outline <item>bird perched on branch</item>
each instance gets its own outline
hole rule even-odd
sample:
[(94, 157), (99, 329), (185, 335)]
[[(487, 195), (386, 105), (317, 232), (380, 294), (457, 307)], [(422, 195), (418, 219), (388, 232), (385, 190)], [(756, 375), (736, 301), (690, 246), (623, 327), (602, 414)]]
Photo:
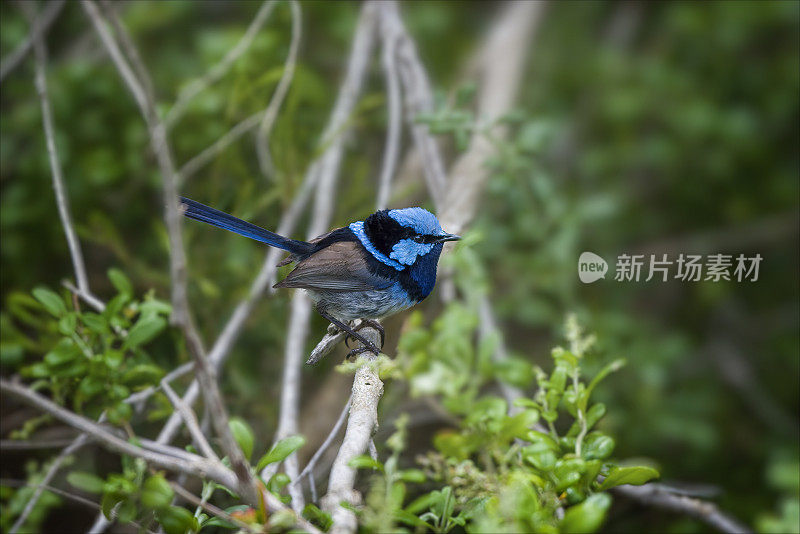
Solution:
[[(368, 324), (380, 331), (382, 344), (384, 337), (383, 328), (375, 321), (411, 307), (428, 296), (435, 285), (438, 260), (445, 242), (460, 240), (459, 236), (444, 232), (435, 216), (427, 210), (417, 207), (377, 211), (362, 221), (357, 221), (307, 242), (287, 238), (190, 199), (181, 197), (181, 206), (185, 216), (250, 238), (287, 251), (290, 255), (278, 265), (297, 262), (296, 267), (281, 281), (275, 284), (275, 288), (300, 288), (306, 290), (320, 314), (342, 331), (359, 340), (364, 346), (351, 351), (349, 355), (367, 351), (377, 354), (381, 351), (357, 331)], [(360, 318), (363, 322), (354, 329), (346, 323)]]

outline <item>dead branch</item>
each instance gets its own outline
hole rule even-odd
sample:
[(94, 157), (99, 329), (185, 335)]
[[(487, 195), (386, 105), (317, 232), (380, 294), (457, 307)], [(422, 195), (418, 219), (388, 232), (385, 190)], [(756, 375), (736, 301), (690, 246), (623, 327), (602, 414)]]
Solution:
[(385, 42), (391, 42), (396, 45), (397, 63), (401, 82), (405, 97), (405, 113), (415, 146), (421, 157), (427, 185), (436, 206), (441, 209), (441, 203), (444, 199), (447, 180), (442, 157), (436, 140), (429, 131), (429, 126), (416, 122), (419, 115), (433, 111), (433, 96), (426, 70), (419, 59), (415, 42), (406, 29), (401, 19), (397, 3), (393, 1), (380, 2), (380, 15)]
[(289, 52), (285, 63), (283, 72), (272, 98), (263, 115), (256, 137), (256, 151), (261, 172), (267, 178), (275, 173), (269, 148), (269, 137), (281, 105), (285, 97), (292, 80), (294, 73), (301, 36), (302, 24), (302, 15), (299, 2), (292, 0), (291, 4), (292, 16), (292, 34)]
[[(43, 127), (46, 139), (46, 144), (50, 165), (53, 185), (59, 214), (68, 245), (79, 290), (87, 294), (91, 293), (89, 287), (84, 261), (79, 241), (72, 222), (61, 166), (55, 143), (55, 137), (52, 112), (48, 95), (46, 76), (47, 51), (43, 40), (41, 31), (31, 30), (32, 35), (35, 35), (34, 41), (35, 59), (35, 83), (39, 97), (42, 114)], [(34, 21), (33, 26), (38, 25)]]
[[(342, 501), (354, 506), (360, 503), (361, 497), (354, 487), (357, 470), (349, 465), (351, 460), (367, 451), (373, 435), (378, 428), (377, 407), (383, 392), (383, 383), (379, 377), (376, 368), (371, 363), (375, 361), (377, 356), (367, 352), (362, 355), (364, 362), (356, 371), (352, 389), (350, 410), (344, 438), (331, 470), (327, 494), (322, 499), (323, 508), (331, 514), (333, 522), (330, 534), (355, 532), (357, 528), (357, 520), (355, 514), (349, 509), (341, 505)], [(380, 343), (380, 333), (373, 328), (367, 327), (359, 330), (368, 340), (377, 345)]]
[(12, 71), (19, 66), (33, 47), (35, 42), (43, 37), (57, 17), (65, 4), (65, 0), (56, 0), (48, 3), (35, 23), (31, 27), (30, 31), (26, 38), (10, 53), (0, 61), (0, 83), (5, 80), (6, 76)]
[(276, 3), (276, 0), (269, 0), (264, 2), (243, 36), (231, 50), (216, 64), (201, 77), (190, 82), (180, 93), (175, 103), (166, 116), (165, 125), (168, 130), (181, 118), (189, 104), (200, 92), (223, 77), (240, 56), (245, 53), (252, 43), (256, 36), (267, 20)]
[[(240, 480), (236, 474), (221, 463), (196, 455), (175, 447), (160, 446), (149, 440), (139, 439), (141, 447), (136, 446), (107, 428), (66, 409), (19, 383), (0, 378), (0, 391), (36, 408), (73, 427), (108, 449), (118, 453), (140, 458), (153, 465), (170, 471), (215, 481), (243, 497), (251, 506), (259, 507), (261, 498), (265, 501), (269, 510), (275, 512), (287, 510), (278, 498), (266, 491), (251, 492), (249, 484)], [(297, 525), (310, 532), (319, 533), (318, 529), (303, 519), (298, 517)]]

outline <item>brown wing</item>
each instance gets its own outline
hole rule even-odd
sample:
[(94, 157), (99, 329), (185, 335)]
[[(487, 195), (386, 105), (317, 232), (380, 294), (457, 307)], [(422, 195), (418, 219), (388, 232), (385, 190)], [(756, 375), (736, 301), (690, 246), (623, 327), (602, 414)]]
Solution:
[[(294, 262), (298, 261), (298, 256), (290, 253), (281, 260), (277, 265), (279, 267), (287, 265)], [(315, 244), (327, 237), (333, 232), (341, 229), (342, 228), (335, 229), (327, 233), (321, 235), (308, 241), (310, 244)]]
[(369, 273), (363, 249), (359, 242), (345, 241), (334, 243), (299, 262), (295, 269), (283, 280), (275, 285), (276, 288), (301, 288), (322, 290), (351, 291), (377, 289), (383, 289), (391, 285), (392, 280)]

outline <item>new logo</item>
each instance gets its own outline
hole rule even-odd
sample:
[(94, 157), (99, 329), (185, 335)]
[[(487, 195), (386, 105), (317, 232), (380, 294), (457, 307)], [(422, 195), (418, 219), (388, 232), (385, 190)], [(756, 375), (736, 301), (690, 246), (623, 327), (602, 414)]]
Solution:
[(604, 278), (608, 270), (608, 264), (603, 258), (591, 252), (586, 251), (581, 254), (578, 261), (578, 276), (582, 283), (592, 283), (601, 278)]

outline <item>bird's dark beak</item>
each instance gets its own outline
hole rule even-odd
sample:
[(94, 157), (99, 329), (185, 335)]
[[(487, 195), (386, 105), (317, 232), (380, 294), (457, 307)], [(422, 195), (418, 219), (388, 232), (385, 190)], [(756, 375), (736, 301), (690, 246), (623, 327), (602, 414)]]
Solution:
[(451, 241), (457, 241), (461, 239), (461, 237), (457, 235), (450, 234), (447, 234), (440, 236), (437, 242), (441, 243)]

